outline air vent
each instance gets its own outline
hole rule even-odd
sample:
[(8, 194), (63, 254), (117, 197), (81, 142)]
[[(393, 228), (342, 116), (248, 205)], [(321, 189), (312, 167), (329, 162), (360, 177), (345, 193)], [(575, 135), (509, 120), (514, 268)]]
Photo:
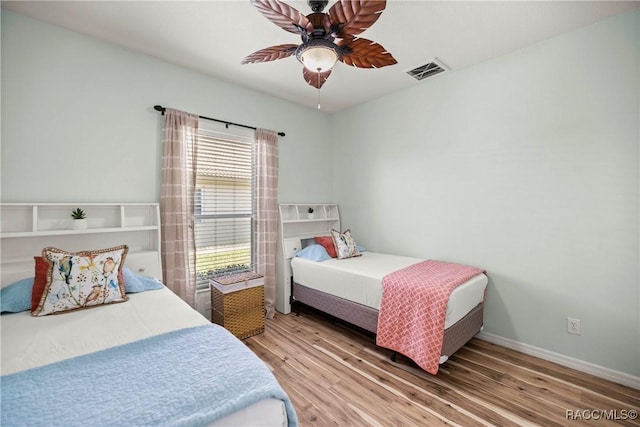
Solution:
[(438, 74), (447, 70), (446, 66), (434, 59), (433, 61), (408, 71), (406, 73), (414, 78), (419, 81), (432, 76)]

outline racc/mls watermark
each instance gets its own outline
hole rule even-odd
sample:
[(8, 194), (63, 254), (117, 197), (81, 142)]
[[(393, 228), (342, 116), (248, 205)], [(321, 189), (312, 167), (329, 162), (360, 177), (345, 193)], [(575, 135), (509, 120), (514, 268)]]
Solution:
[(638, 409), (566, 409), (565, 416), (567, 420), (608, 420), (613, 421), (630, 420), (634, 420), (638, 418)]

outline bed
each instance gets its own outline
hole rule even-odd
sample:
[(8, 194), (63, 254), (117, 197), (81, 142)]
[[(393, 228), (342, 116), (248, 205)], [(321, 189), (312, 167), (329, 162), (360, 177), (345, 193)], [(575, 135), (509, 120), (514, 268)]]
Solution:
[[(382, 288), (383, 279), (392, 273), (426, 262), (424, 259), (361, 251), (358, 256), (341, 259), (325, 256), (314, 239), (306, 237), (301, 239), (296, 238), (284, 243), (285, 247), (304, 248), (291, 256), (292, 286), (292, 304), (301, 303), (331, 315), (375, 334), (379, 334), (379, 317), (383, 293)], [(480, 331), (483, 325), (483, 315), (484, 301), (488, 278), (483, 271), (471, 272), (468, 278), (454, 288), (447, 300), (444, 324), (437, 363), (442, 364), (457, 350)], [(437, 368), (425, 369), (432, 373), (437, 373)]]
[[(297, 426), (297, 418), (290, 400), (269, 369), (249, 348), (222, 327), (211, 323), (150, 274), (159, 277), (158, 254), (127, 253), (114, 261), (123, 267), (116, 277), (124, 282), (125, 300), (93, 307), (39, 316), (32, 315), (29, 305), (34, 281), (34, 263), (4, 263), (10, 256), (3, 247), (1, 336), (1, 425), (55, 426), (98, 425), (139, 426), (143, 425), (200, 426)], [(105, 276), (112, 260), (99, 263)], [(77, 247), (82, 234), (71, 233)], [(31, 248), (34, 256), (39, 255), (43, 247)], [(50, 245), (56, 247), (56, 237), (52, 235)], [(62, 267), (49, 275), (62, 274)], [(22, 247), (31, 244), (26, 236)]]

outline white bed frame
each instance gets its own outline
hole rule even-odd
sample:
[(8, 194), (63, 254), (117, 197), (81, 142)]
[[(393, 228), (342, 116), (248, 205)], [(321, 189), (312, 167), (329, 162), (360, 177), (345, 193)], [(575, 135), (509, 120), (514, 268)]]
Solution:
[[(285, 314), (291, 313), (291, 285), (292, 275), (290, 263), (291, 259), (298, 250), (302, 249), (301, 240), (323, 235), (330, 235), (331, 229), (340, 230), (340, 216), (337, 204), (315, 203), (305, 204), (279, 204), (280, 226), (276, 262), (276, 311)], [(313, 209), (313, 215), (308, 214), (309, 208)]]

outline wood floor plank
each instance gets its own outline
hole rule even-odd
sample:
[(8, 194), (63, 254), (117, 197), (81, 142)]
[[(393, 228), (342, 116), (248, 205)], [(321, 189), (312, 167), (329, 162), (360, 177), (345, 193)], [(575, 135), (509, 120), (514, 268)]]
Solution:
[[(388, 390), (393, 390), (397, 400), (411, 402), (428, 409), (422, 409), (431, 413), (441, 420), (451, 423), (459, 423), (465, 426), (486, 426), (491, 424), (484, 423), (482, 419), (449, 400), (442, 397), (443, 391), (417, 385), (398, 376), (392, 366), (380, 362), (384, 360), (370, 351), (359, 351), (358, 354), (349, 354), (358, 360), (358, 366), (350, 368), (360, 372), (361, 376), (368, 379), (376, 388), (384, 388)], [(401, 365), (395, 365), (396, 370), (402, 371)]]
[(619, 425), (640, 426), (640, 421), (629, 416), (640, 404), (640, 390), (611, 382), (475, 338), (450, 358), (435, 376), (425, 372), (407, 358), (400, 356), (395, 363), (388, 358), (391, 352), (375, 345), (375, 335), (311, 311), (304, 310), (300, 316), (277, 314), (275, 318), (267, 321), (265, 333), (244, 340), (246, 344), (267, 364), (292, 400), (302, 427), (317, 426), (479, 426), (615, 426)]
[(636, 406), (640, 405), (640, 396), (637, 389), (608, 381), (603, 381), (599, 378), (591, 375), (587, 375), (579, 371), (567, 368), (563, 366), (509, 349), (478, 339), (474, 339), (466, 346), (473, 351), (480, 351), (489, 356), (493, 356), (499, 359), (505, 360), (522, 367), (531, 369), (537, 372), (541, 375), (547, 375), (561, 381), (564, 381), (574, 387), (603, 395), (616, 400), (633, 402)]
[[(491, 425), (493, 424), (502, 425), (506, 424), (507, 419), (503, 418), (494, 411), (488, 410), (487, 405), (478, 405), (477, 400), (460, 392), (460, 389), (453, 387), (449, 384), (440, 380), (438, 376), (432, 375), (421, 369), (412, 363), (401, 362), (397, 363), (390, 360), (388, 356), (381, 357), (379, 352), (369, 349), (365, 349), (365, 352), (375, 355), (380, 366), (378, 369), (391, 370), (390, 365), (396, 368), (393, 372), (395, 380), (394, 383), (404, 384), (409, 383), (416, 389), (420, 390), (424, 393), (433, 394), (456, 410), (469, 414), (469, 418), (473, 418), (476, 413), (482, 413), (482, 417), (475, 416), (475, 419), (479, 419), (482, 425)], [(414, 393), (415, 396), (419, 396), (419, 393)], [(401, 355), (397, 359), (402, 359)]]
[(580, 400), (582, 396), (582, 391), (573, 389), (562, 382), (555, 381), (548, 377), (542, 377), (531, 370), (519, 368), (509, 363), (503, 363), (497, 359), (487, 357), (481, 354), (475, 354), (473, 359), (465, 355), (464, 349), (460, 353), (454, 356), (451, 361), (451, 365), (459, 364), (471, 367), (476, 367), (481, 366), (485, 368), (491, 367), (505, 373), (501, 381), (503, 385), (509, 385), (512, 390), (517, 388), (520, 393), (527, 397), (544, 404), (540, 409), (547, 409), (564, 413), (564, 408), (573, 403)]
[(416, 399), (408, 399), (405, 393), (398, 387), (388, 385), (389, 381), (384, 376), (376, 375), (376, 372), (369, 371), (368, 366), (357, 363), (361, 366), (355, 366), (354, 362), (361, 362), (363, 359), (357, 359), (351, 356), (346, 357), (342, 356), (342, 360), (336, 358), (341, 357), (336, 354), (332, 354), (317, 346), (318, 350), (335, 359), (349, 370), (354, 372), (359, 377), (359, 381), (344, 381), (339, 385), (344, 385), (345, 382), (354, 388), (352, 396), (361, 395), (367, 395), (363, 402), (368, 402), (370, 406), (387, 406), (388, 402), (400, 401), (405, 400), (421, 408), (421, 412), (425, 413), (423, 418), (428, 418), (431, 423), (446, 423), (450, 419), (441, 413), (437, 407), (437, 402), (431, 401), (426, 404)]

